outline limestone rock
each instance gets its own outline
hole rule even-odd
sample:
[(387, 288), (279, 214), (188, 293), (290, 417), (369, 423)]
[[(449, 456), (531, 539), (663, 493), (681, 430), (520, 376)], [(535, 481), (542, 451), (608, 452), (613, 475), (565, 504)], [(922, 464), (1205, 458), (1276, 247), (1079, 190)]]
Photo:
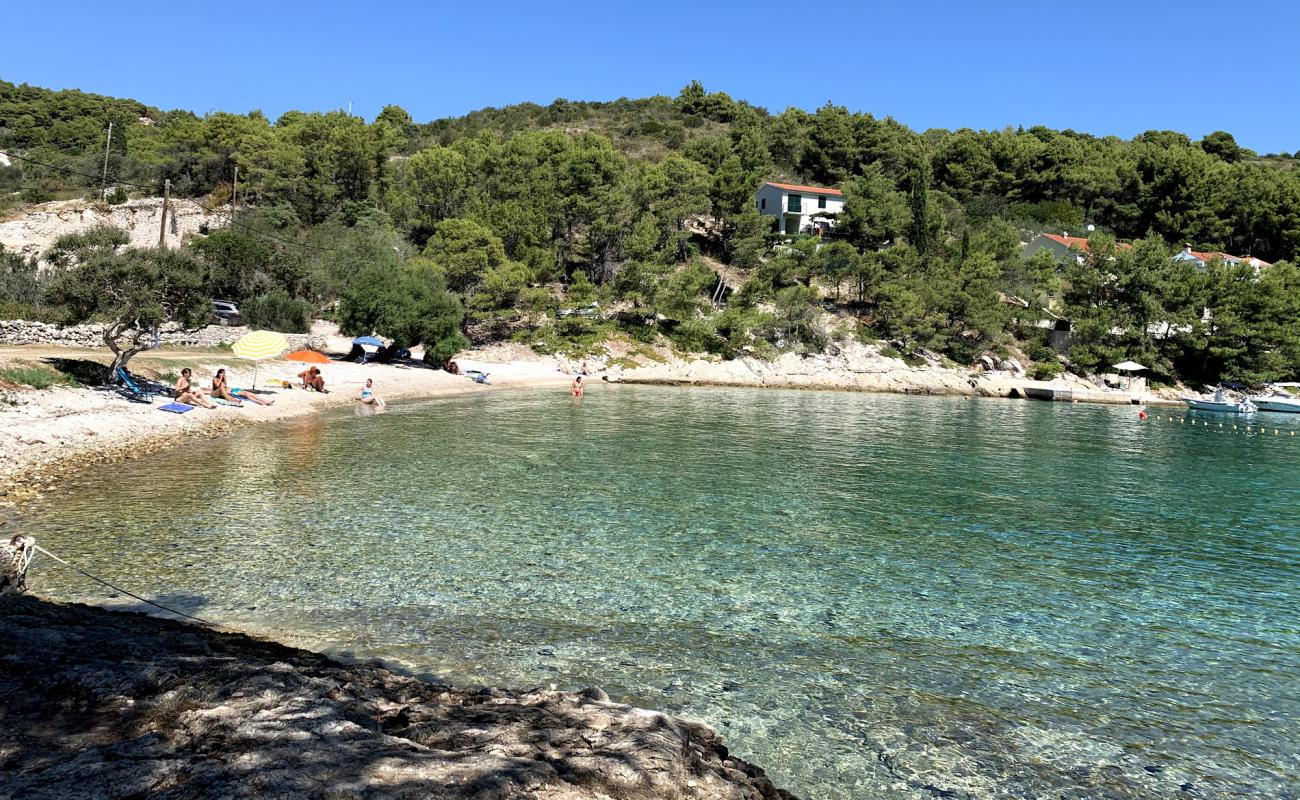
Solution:
[(604, 692), (469, 690), (434, 684), (369, 665), (345, 665), (316, 654), (237, 634), (225, 634), (146, 616), (50, 602), (27, 596), (0, 598), (0, 696), (6, 697), (0, 734), (0, 799), (333, 797), (600, 800), (613, 797), (707, 800), (795, 800), (754, 766), (731, 756), (714, 731), (703, 725), (601, 699)]

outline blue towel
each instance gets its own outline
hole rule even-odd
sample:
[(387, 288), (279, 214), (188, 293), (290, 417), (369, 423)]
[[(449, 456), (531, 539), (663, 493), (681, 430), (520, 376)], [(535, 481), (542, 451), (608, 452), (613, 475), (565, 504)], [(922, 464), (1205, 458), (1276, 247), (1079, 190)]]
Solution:
[(193, 410), (194, 406), (182, 403), (174, 402), (159, 407), (160, 410), (181, 414)]

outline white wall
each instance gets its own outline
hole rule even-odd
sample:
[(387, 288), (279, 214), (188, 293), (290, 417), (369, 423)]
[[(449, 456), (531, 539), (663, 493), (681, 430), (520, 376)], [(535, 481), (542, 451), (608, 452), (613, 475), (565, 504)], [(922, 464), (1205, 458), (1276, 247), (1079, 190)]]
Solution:
[[(801, 197), (801, 209), (798, 213), (800, 218), (799, 223), (800, 230), (811, 223), (814, 216), (820, 213), (837, 214), (843, 210), (843, 198), (839, 196), (820, 195), (804, 192), (791, 192), (769, 184), (764, 184), (757, 193), (755, 198), (756, 206), (761, 214), (780, 217), (781, 223), (777, 229), (786, 232), (783, 227), (785, 215), (792, 212), (787, 212), (789, 195), (796, 194)], [(818, 207), (818, 197), (826, 196), (826, 205), (824, 209)], [(762, 207), (765, 199), (766, 207)]]

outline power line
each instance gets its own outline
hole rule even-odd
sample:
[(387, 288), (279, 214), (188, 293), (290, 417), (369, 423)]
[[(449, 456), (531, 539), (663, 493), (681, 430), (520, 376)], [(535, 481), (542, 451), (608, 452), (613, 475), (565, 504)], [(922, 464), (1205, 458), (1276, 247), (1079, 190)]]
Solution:
[[(322, 247), (299, 242), (250, 226), (219, 210), (193, 198), (176, 198), (193, 203), (208, 212), (225, 220), (231, 224), (261, 236), (292, 246), (320, 252), (337, 252), (337, 248)], [(98, 176), (61, 166), (40, 161), (32, 158), (0, 150), (0, 154), (68, 174), (75, 175), (92, 180), (100, 180)], [(128, 186), (154, 192), (157, 187), (117, 179), (115, 184)]]

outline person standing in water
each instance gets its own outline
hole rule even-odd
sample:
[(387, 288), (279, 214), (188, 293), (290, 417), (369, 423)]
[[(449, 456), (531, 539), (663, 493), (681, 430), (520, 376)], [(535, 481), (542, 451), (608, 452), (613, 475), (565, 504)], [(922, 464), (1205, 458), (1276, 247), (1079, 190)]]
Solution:
[(582, 376), (578, 375), (572, 383), (571, 388), (572, 396), (575, 398), (580, 398), (583, 396), (584, 390), (582, 382)]

